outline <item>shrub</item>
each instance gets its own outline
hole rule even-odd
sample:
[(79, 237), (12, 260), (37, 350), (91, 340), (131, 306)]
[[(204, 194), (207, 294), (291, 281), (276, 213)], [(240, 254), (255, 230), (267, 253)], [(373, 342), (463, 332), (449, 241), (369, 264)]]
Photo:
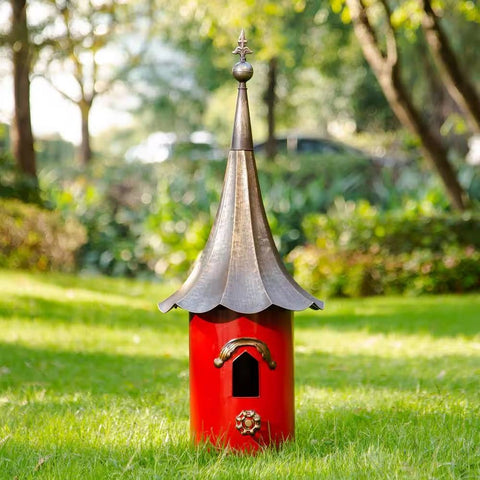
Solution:
[(0, 198), (14, 198), (19, 199), (25, 202), (34, 203), (40, 205), (42, 204), (38, 183), (36, 179), (24, 174), (20, 172), (12, 156), (6, 152), (0, 151)]
[(318, 294), (329, 296), (361, 296), (388, 293), (424, 293), (465, 292), (480, 289), (480, 215), (458, 214), (435, 211), (430, 203), (407, 205), (403, 210), (383, 212), (363, 201), (357, 203), (340, 201), (325, 215), (311, 215), (305, 219), (304, 224), (308, 244), (293, 250), (287, 259), (293, 263), (297, 279), (302, 285)]
[[(158, 164), (127, 163), (106, 158), (83, 171), (64, 166), (61, 172), (56, 164), (44, 169), (40, 175), (43, 193), (49, 203), (67, 215), (72, 214), (87, 228), (88, 240), (79, 253), (82, 268), (112, 275), (177, 277), (183, 278), (206, 242), (218, 205), (225, 169), (225, 162), (174, 158)], [(269, 220), (277, 246), (283, 256), (306, 241), (301, 221), (306, 214), (325, 212), (339, 194), (352, 201), (364, 198), (383, 207), (396, 201), (388, 188), (400, 174), (389, 167), (383, 167), (363, 155), (330, 154), (318, 155), (278, 156), (274, 163), (258, 156), (259, 176)], [(409, 188), (417, 188), (423, 177), (415, 169), (414, 183), (403, 182), (405, 194)]]
[(66, 218), (73, 216), (86, 228), (87, 237), (78, 254), (78, 261), (83, 270), (95, 271), (114, 276), (130, 276), (139, 275), (150, 271), (147, 263), (151, 255), (144, 231), (143, 223), (148, 215), (155, 183), (150, 165), (136, 165), (120, 164), (105, 161), (94, 165), (85, 170), (71, 167), (60, 172), (56, 169), (42, 171), (41, 177), (43, 190), (50, 204)]
[[(327, 154), (323, 155), (303, 155), (291, 156), (279, 155), (273, 163), (261, 156), (257, 157), (260, 182), (271, 228), (281, 255), (285, 256), (296, 246), (306, 241), (302, 223), (302, 219), (309, 214), (326, 211), (339, 194), (350, 200), (365, 199), (383, 206), (388, 205), (392, 198), (386, 185), (393, 182), (394, 172), (385, 167), (381, 167), (370, 159), (360, 155)], [(158, 165), (155, 174), (159, 179), (156, 195), (146, 222), (145, 235), (150, 237), (157, 259), (154, 269), (162, 275), (183, 277), (205, 244), (218, 204), (225, 167), (224, 162), (195, 162), (178, 159)], [(422, 175), (417, 174), (415, 188), (422, 179)]]
[(0, 202), (0, 267), (7, 268), (19, 268), (45, 270), (54, 270), (71, 271), (75, 265), (75, 254), (78, 249), (86, 240), (85, 229), (74, 219), (63, 220), (59, 213), (46, 210), (32, 204), (25, 204), (17, 200), (2, 200)]

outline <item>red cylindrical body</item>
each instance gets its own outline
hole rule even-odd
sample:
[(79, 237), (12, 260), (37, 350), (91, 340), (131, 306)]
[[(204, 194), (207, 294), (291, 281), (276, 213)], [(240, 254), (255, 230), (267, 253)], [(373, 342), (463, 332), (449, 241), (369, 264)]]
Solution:
[[(215, 445), (226, 446), (240, 450), (254, 450), (262, 446), (280, 443), (294, 437), (294, 389), (292, 312), (274, 306), (258, 314), (239, 314), (220, 306), (209, 312), (201, 314), (190, 313), (190, 420), (192, 436), (195, 442), (210, 441)], [(223, 361), (218, 360), (223, 355)]]

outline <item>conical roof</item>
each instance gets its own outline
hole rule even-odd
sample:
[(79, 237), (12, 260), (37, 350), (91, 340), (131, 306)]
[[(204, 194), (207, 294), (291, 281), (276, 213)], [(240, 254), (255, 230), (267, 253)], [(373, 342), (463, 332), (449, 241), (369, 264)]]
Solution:
[(261, 197), (253, 149), (246, 84), (253, 74), (253, 68), (245, 59), (245, 54), (250, 52), (242, 30), (235, 53), (240, 53), (240, 62), (234, 66), (233, 74), (239, 82), (237, 103), (231, 149), (229, 153), (222, 195), (216, 218), (206, 245), (187, 280), (179, 290), (158, 305), (164, 313), (177, 306), (194, 313), (203, 313), (221, 305), (238, 313), (248, 314), (257, 313), (273, 305), (289, 310), (296, 311), (308, 308), (323, 309), (323, 303), (302, 289), (285, 269), (273, 240)]

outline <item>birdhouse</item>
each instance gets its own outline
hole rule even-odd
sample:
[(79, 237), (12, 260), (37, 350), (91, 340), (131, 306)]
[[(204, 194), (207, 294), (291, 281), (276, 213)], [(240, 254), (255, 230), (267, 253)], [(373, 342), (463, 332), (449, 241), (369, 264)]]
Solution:
[(187, 280), (180, 289), (158, 305), (161, 311), (166, 312), (177, 306), (190, 312), (189, 329), (190, 424), (192, 437), (196, 443), (207, 441), (217, 445), (239, 450), (252, 451), (264, 446), (279, 444), (294, 437), (294, 397), (293, 312), (308, 308), (323, 309), (323, 303), (302, 289), (285, 269), (273, 240), (262, 201), (254, 156), (246, 82), (253, 76), (253, 68), (246, 60), (246, 54), (251, 53), (243, 29), (233, 54), (240, 54), (240, 60), (233, 68), (233, 76), (239, 82), (231, 148), (228, 157), (222, 195), (215, 221), (206, 245)]

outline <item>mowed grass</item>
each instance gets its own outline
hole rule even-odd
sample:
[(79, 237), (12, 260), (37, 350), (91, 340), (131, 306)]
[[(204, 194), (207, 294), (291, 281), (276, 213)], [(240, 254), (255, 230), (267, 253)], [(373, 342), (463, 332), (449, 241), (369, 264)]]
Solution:
[(174, 288), (132, 281), (0, 271), (0, 479), (68, 480), (187, 478), (216, 479), (336, 478), (341, 479), (480, 479), (480, 295), (412, 298), (376, 298), (360, 300), (329, 300), (325, 312), (308, 311), (296, 314), (295, 338), (297, 442), (249, 456), (191, 446), (188, 434), (188, 323), (186, 311), (175, 311), (163, 316), (155, 307)]

